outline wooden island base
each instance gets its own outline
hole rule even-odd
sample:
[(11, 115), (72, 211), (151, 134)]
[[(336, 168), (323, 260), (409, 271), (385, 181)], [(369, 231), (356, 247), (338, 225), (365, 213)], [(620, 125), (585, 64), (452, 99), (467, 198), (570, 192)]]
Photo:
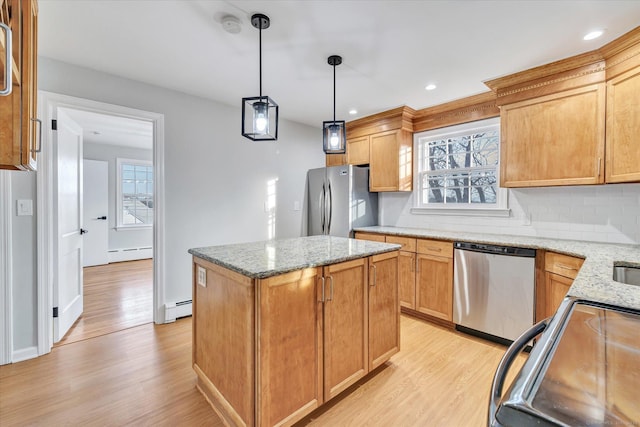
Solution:
[(398, 251), (393, 251), (318, 267), (306, 268), (265, 278), (251, 278), (225, 268), (194, 255), (193, 316), (193, 368), (198, 378), (197, 387), (225, 422), (233, 426), (273, 426), (292, 425), (358, 381), (399, 351)]

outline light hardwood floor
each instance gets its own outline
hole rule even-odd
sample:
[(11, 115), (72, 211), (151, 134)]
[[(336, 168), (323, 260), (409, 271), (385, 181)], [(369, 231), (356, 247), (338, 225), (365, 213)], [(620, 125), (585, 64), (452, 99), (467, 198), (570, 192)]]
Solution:
[[(174, 426), (221, 426), (221, 422), (195, 387), (195, 376), (191, 368), (191, 319), (187, 318), (168, 325), (148, 324), (55, 348), (51, 353), (40, 358), (0, 367), (0, 426), (42, 425), (105, 426), (133, 425)], [(313, 414), (298, 424), (317, 426), (486, 426), (486, 411), (492, 374), (506, 348), (403, 315), (401, 319), (401, 351), (366, 381), (356, 385), (321, 412)]]
[(122, 262), (84, 268), (84, 312), (65, 336), (55, 346), (59, 346), (145, 324), (153, 321), (153, 259)]

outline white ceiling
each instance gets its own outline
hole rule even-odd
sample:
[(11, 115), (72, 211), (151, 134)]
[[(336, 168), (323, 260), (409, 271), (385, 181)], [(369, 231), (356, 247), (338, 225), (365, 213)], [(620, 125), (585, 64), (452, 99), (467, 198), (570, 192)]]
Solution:
[(65, 113), (83, 129), (83, 141), (91, 143), (130, 147), (149, 150), (153, 149), (153, 122), (102, 114), (86, 111), (64, 108)]
[[(270, 96), (279, 104), (281, 117), (318, 127), (332, 116), (332, 69), (326, 62), (329, 54), (343, 55), (343, 64), (337, 67), (337, 119), (348, 120), (403, 105), (418, 109), (487, 91), (484, 81), (595, 49), (640, 25), (640, 1), (473, 1), (370, 1), (358, 0), (238, 1), (40, 0), (39, 50), (41, 55), (240, 107), (242, 97), (258, 96), (258, 31), (248, 22), (254, 12), (266, 13), (271, 19), (271, 27), (263, 31), (263, 94)], [(233, 35), (224, 31), (219, 21), (229, 13), (241, 20), (241, 32)], [(601, 38), (585, 42), (581, 37), (596, 27), (607, 30)], [(424, 91), (427, 83), (436, 83), (437, 90)], [(356, 116), (347, 115), (350, 108), (359, 110)]]

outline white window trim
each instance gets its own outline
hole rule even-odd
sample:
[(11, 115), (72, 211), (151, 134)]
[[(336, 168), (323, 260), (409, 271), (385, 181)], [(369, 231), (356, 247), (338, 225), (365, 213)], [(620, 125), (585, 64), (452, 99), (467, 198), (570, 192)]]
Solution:
[[(127, 231), (147, 229), (153, 228), (153, 224), (122, 224), (122, 178), (121, 180), (122, 172), (122, 164), (142, 165), (147, 166), (153, 166), (153, 162), (146, 160), (121, 158), (117, 158), (116, 161), (117, 166), (116, 175), (117, 190), (116, 191), (116, 198), (117, 220), (115, 228), (118, 231)], [(154, 188), (156, 178), (154, 174)]]
[[(419, 140), (426, 137), (431, 138), (435, 138), (449, 136), (459, 133), (464, 133), (470, 130), (486, 127), (492, 127), (500, 124), (500, 118), (496, 117), (430, 130), (414, 134), (414, 169), (413, 173), (414, 205), (409, 211), (413, 214), (441, 215), (479, 216), (510, 217), (510, 210), (508, 206), (508, 190), (498, 186), (497, 203), (494, 207), (488, 207), (485, 205), (474, 205), (470, 204), (458, 205), (435, 205), (425, 206), (420, 203), (420, 192), (422, 188), (420, 185), (420, 157)], [(496, 178), (499, 186), (500, 178), (500, 158), (496, 170)]]

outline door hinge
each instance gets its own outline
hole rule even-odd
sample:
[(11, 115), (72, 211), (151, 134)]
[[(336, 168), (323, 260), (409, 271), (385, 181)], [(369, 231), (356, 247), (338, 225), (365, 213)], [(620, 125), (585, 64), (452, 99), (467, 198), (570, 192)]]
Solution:
[(53, 316), (54, 318), (58, 318), (59, 317), (58, 314), (58, 307), (53, 307)]
[(52, 119), (52, 121), (51, 126), (52, 130), (57, 130), (57, 121), (56, 119)]

